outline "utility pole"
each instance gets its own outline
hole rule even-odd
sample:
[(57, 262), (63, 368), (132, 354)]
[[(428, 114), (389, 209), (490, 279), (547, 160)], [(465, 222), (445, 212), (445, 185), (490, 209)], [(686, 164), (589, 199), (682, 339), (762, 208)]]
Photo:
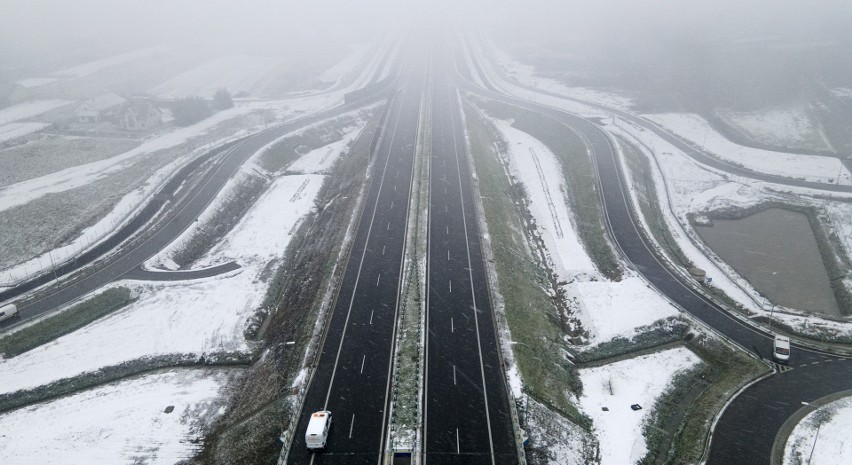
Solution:
[(52, 256), (52, 252), (50, 251), (48, 251), (48, 252), (51, 262), (53, 270), (53, 273), (56, 281), (58, 281), (58, 275), (56, 271), (56, 267), (55, 262)]

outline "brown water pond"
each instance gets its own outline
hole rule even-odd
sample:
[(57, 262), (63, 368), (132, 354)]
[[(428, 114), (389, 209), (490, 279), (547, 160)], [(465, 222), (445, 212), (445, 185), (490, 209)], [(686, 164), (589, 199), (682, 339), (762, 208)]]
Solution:
[(715, 253), (749, 281), (754, 288), (775, 304), (807, 311), (839, 315), (839, 310), (817, 242), (807, 216), (802, 213), (785, 209), (771, 208), (743, 218), (734, 220), (714, 219), (713, 226), (697, 226), (696, 229), (702, 239)]

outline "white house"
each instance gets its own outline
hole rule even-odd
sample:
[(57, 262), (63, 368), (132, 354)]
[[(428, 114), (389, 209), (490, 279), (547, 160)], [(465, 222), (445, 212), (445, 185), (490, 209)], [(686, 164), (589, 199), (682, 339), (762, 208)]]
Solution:
[(131, 101), (123, 104), (120, 108), (118, 114), (118, 124), (124, 129), (128, 131), (144, 131), (162, 124), (163, 118), (163, 112), (150, 102), (144, 101)]
[(109, 93), (88, 100), (78, 107), (75, 113), (78, 119), (82, 123), (98, 123), (106, 119), (114, 119), (118, 113), (119, 109), (127, 100), (113, 93)]

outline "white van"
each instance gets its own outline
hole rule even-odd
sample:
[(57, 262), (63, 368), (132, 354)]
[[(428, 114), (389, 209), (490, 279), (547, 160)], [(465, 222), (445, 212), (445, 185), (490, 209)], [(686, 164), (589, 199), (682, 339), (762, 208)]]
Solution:
[(323, 449), (326, 445), (330, 428), (332, 423), (332, 412), (324, 410), (312, 413), (305, 435), (305, 440), (307, 448), (311, 450)]
[(0, 322), (11, 318), (17, 315), (18, 311), (16, 305), (12, 304), (8, 304), (0, 308)]
[(774, 339), (774, 346), (773, 355), (776, 360), (780, 362), (787, 362), (790, 357), (790, 352), (791, 346), (789, 337), (784, 336), (776, 335)]

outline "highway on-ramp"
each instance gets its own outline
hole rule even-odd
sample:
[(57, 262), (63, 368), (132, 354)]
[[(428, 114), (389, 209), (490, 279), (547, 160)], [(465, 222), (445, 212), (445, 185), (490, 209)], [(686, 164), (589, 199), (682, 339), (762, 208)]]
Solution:
[[(364, 106), (364, 101), (339, 106), (261, 131), (201, 156), (179, 171), (136, 215), (133, 219), (104, 241), (64, 265), (58, 266), (55, 273), (44, 274), (17, 287), (0, 292), (0, 303), (27, 295), (37, 288), (47, 285), (52, 286), (18, 302), (21, 317), (24, 321), (67, 304), (115, 280), (136, 275), (139, 266), (169, 244), (188, 228), (250, 157), (267, 144), (298, 129)], [(188, 192), (181, 191), (184, 182), (194, 171), (204, 167), (203, 161), (212, 159), (214, 164)], [(143, 237), (139, 237), (128, 244), (127, 240), (149, 227), (151, 220), (163, 214), (165, 208), (174, 213), (167, 221), (159, 223)], [(88, 265), (89, 269), (78, 272)]]
[[(681, 307), (732, 341), (767, 361), (771, 361), (772, 335), (738, 318), (691, 289), (682, 277), (669, 271), (643, 232), (631, 207), (613, 141), (601, 127), (588, 120), (566, 112), (478, 87), (458, 77), (459, 86), (474, 93), (539, 113), (563, 123), (579, 132), (585, 140), (597, 167), (601, 197), (610, 234), (623, 255), (644, 278)], [(720, 417), (712, 437), (708, 464), (768, 464), (775, 437), (786, 419), (807, 403), (837, 392), (852, 389), (852, 361), (848, 358), (794, 344), (789, 366), (793, 368), (771, 376), (752, 385), (733, 400)]]

